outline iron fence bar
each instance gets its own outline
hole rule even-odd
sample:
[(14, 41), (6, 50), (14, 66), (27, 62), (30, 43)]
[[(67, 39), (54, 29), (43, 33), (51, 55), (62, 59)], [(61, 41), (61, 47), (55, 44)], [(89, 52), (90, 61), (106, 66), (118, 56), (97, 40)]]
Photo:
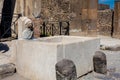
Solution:
[[(69, 31), (70, 27), (69, 29), (70, 26), (69, 21), (43, 21), (43, 29), (41, 30), (43, 35), (48, 35), (49, 34), (53, 36), (55, 35), (56, 31), (54, 33), (55, 28), (56, 30), (54, 23), (58, 23), (59, 36), (60, 35), (62, 35), (62, 30), (65, 29), (64, 35), (69, 35)], [(62, 22), (66, 22), (67, 24), (66, 28), (63, 28), (63, 26)], [(49, 26), (47, 26), (48, 23)], [(49, 23), (50, 23), (50, 24), (49, 25)]]
[(43, 22), (43, 35), (45, 35), (46, 31), (45, 30), (46, 24), (47, 23)]
[(62, 22), (59, 22), (60, 28), (60, 35), (62, 35)]
[(66, 29), (66, 31), (65, 35), (69, 35), (70, 30), (69, 32), (70, 29), (70, 25), (69, 21), (66, 21), (67, 25), (67, 27), (63, 29)]
[(54, 36), (53, 30), (54, 24), (52, 24), (52, 36)]

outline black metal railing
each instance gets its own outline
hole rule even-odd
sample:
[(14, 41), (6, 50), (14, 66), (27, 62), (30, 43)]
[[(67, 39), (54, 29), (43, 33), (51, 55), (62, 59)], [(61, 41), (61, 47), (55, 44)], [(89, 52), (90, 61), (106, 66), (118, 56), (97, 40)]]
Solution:
[(40, 27), (40, 32), (41, 36), (48, 36), (61, 35), (69, 35), (69, 28), (70, 26), (69, 21), (44, 21), (42, 25)]

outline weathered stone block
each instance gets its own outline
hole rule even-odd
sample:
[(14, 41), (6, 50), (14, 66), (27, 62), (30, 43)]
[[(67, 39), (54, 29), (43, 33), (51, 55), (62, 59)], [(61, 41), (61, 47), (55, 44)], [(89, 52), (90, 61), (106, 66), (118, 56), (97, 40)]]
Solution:
[(17, 43), (17, 70), (19, 74), (27, 78), (34, 80), (52, 80), (56, 80), (56, 71), (55, 66), (57, 63), (58, 62), (64, 59), (72, 60), (76, 66), (77, 76), (80, 76), (84, 74), (89, 72), (89, 71), (93, 70), (93, 61), (92, 61), (94, 53), (98, 50), (99, 50), (99, 39), (94, 38), (82, 37), (63, 36), (62, 36), (58, 37), (55, 37), (41, 38), (35, 41), (27, 40), (18, 40)]

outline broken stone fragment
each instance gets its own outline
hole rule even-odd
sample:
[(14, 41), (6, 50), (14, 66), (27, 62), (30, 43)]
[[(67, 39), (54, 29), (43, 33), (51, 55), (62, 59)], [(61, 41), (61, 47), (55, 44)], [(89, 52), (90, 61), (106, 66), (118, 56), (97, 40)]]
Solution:
[(0, 79), (10, 76), (11, 76), (15, 73), (16, 67), (15, 69), (15, 65), (10, 63), (11, 64), (8, 64), (0, 65)]
[(120, 51), (120, 45), (110, 46), (101, 45), (100, 48), (101, 50), (105, 50), (116, 51)]
[(63, 59), (63, 60), (57, 63), (56, 66), (56, 70), (57, 80), (77, 80), (76, 68), (73, 62), (69, 60)]

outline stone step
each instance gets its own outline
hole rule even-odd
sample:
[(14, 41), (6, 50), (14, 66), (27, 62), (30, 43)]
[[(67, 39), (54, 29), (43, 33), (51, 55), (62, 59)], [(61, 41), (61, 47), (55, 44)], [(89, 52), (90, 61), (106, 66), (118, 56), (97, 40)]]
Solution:
[(0, 79), (7, 78), (5, 77), (12, 76), (16, 71), (16, 69), (14, 64), (10, 63), (8, 64), (4, 64), (0, 65)]

